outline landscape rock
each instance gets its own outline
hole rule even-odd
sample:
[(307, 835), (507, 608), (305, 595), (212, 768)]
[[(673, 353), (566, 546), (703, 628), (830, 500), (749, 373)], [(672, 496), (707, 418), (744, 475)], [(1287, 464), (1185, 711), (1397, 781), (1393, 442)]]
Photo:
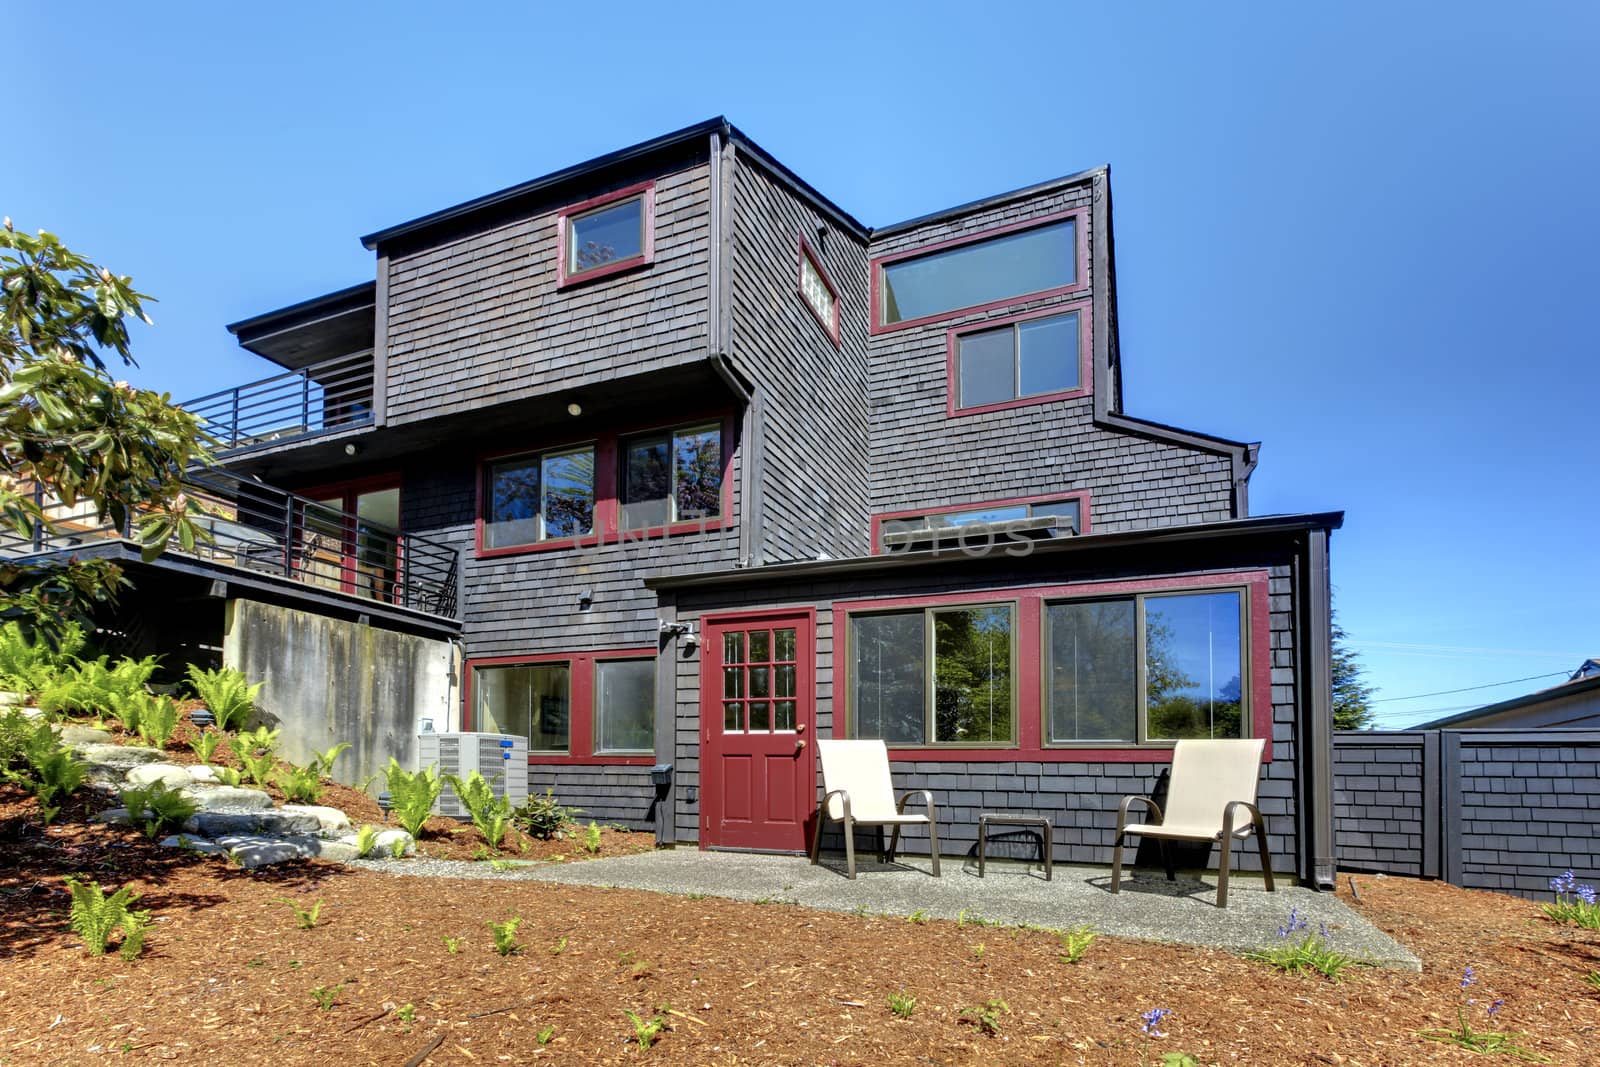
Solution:
[(200, 837), (185, 835), (176, 835), (161, 839), (159, 844), (166, 847), (176, 847), (207, 854), (225, 854), (228, 850), (212, 841)]
[(210, 765), (197, 764), (186, 767), (187, 772), (195, 782), (206, 783), (217, 783), (217, 777), (216, 768)]
[(298, 815), (307, 815), (314, 818), (322, 832), (332, 834), (342, 833), (350, 830), (352, 825), (348, 816), (341, 810), (327, 806), (284, 804), (279, 810), (284, 813), (292, 813)]
[(404, 853), (408, 855), (415, 853), (415, 842), (410, 833), (403, 829), (386, 829), (377, 835), (373, 849), (367, 858), (387, 858), (391, 857), (395, 841), (403, 839), (406, 843)]
[(117, 807), (98, 812), (90, 818), (92, 822), (115, 825), (133, 825), (129, 809)]
[(109, 731), (98, 728), (72, 724), (64, 724), (57, 730), (60, 743), (69, 747), (79, 747), (96, 744), (111, 744), (112, 736)]
[(257, 835), (226, 835), (217, 838), (215, 843), (225, 849), (240, 866), (249, 869), (280, 863), (317, 858), (338, 862), (346, 862), (355, 858), (355, 850), (353, 846), (309, 836), (280, 837)]
[(186, 832), (214, 838), (224, 835), (315, 835), (322, 829), (315, 816), (283, 810), (264, 809), (245, 812), (202, 812), (190, 817), (182, 826)]
[(91, 743), (77, 746), (80, 758), (87, 763), (109, 767), (119, 767), (125, 770), (140, 765), (165, 761), (168, 755), (163, 751), (145, 747), (120, 745), (105, 743)]
[(130, 786), (143, 787), (158, 781), (170, 789), (181, 789), (192, 784), (193, 779), (187, 767), (168, 763), (149, 763), (132, 768), (126, 775), (126, 779)]
[(198, 810), (204, 812), (239, 812), (258, 811), (272, 807), (272, 798), (262, 790), (239, 787), (202, 785), (196, 784), (184, 790), (185, 794), (195, 803)]

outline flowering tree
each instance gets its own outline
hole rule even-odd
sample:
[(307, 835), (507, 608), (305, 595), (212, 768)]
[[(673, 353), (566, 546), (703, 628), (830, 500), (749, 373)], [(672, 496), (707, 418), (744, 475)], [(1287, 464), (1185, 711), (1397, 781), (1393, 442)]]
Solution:
[[(134, 290), (128, 277), (117, 276), (67, 249), (56, 236), (41, 230), (35, 237), (16, 231), (8, 217), (0, 230), (0, 526), (31, 545), (62, 544), (60, 512), (95, 513), (100, 521), (129, 531), (149, 560), (174, 539), (191, 548), (199, 531), (191, 517), (199, 511), (183, 492), (182, 474), (194, 463), (208, 461), (207, 439), (193, 415), (173, 405), (168, 395), (137, 389), (107, 373), (106, 357), (132, 367), (127, 319), (149, 322), (142, 305), (148, 298)], [(69, 621), (84, 621), (95, 605), (112, 599), (126, 580), (114, 562), (69, 558), (22, 562), (0, 559), (0, 621), (14, 621), (52, 640)]]

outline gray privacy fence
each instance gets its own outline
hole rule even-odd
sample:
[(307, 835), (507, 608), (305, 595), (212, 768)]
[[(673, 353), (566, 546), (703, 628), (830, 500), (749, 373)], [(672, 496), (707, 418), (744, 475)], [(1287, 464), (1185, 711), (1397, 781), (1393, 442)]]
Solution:
[(1334, 739), (1334, 791), (1337, 858), (1339, 869), (1438, 878), (1463, 887), (1494, 889), (1526, 896), (1549, 896), (1549, 879), (1571, 868), (1585, 881), (1600, 881), (1600, 731), (1474, 729), (1389, 732), (1338, 732)]

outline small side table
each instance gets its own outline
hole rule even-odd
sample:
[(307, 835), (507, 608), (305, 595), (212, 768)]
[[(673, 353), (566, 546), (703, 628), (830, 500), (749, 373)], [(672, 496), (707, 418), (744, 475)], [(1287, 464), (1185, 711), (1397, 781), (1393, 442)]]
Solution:
[(1046, 881), (1052, 880), (1052, 865), (1053, 839), (1052, 824), (1047, 817), (1035, 815), (996, 813), (980, 813), (978, 838), (979, 878), (984, 876), (988, 827), (993, 826), (1017, 826), (1038, 828), (1042, 835), (1042, 854)]

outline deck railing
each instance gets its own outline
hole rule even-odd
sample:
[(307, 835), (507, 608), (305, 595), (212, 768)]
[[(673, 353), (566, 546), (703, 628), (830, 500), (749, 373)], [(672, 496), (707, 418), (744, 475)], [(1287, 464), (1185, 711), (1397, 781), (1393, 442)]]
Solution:
[[(250, 571), (278, 576), (306, 585), (450, 618), (457, 617), (460, 552), (451, 545), (363, 519), (355, 514), (217, 469), (191, 472), (185, 488), (203, 513), (198, 522), (203, 534), (190, 549), (172, 540), (165, 551)], [(66, 552), (90, 544), (132, 537), (132, 531), (100, 522), (91, 504), (66, 505), (39, 501), (54, 530), (38, 525), (29, 539), (7, 529), (0, 536), (0, 557), (16, 558)]]
[(227, 453), (370, 424), (374, 418), (373, 401), (374, 364), (371, 351), (331, 359), (185, 402), (181, 406), (200, 418), (203, 428), (218, 440), (217, 451)]

